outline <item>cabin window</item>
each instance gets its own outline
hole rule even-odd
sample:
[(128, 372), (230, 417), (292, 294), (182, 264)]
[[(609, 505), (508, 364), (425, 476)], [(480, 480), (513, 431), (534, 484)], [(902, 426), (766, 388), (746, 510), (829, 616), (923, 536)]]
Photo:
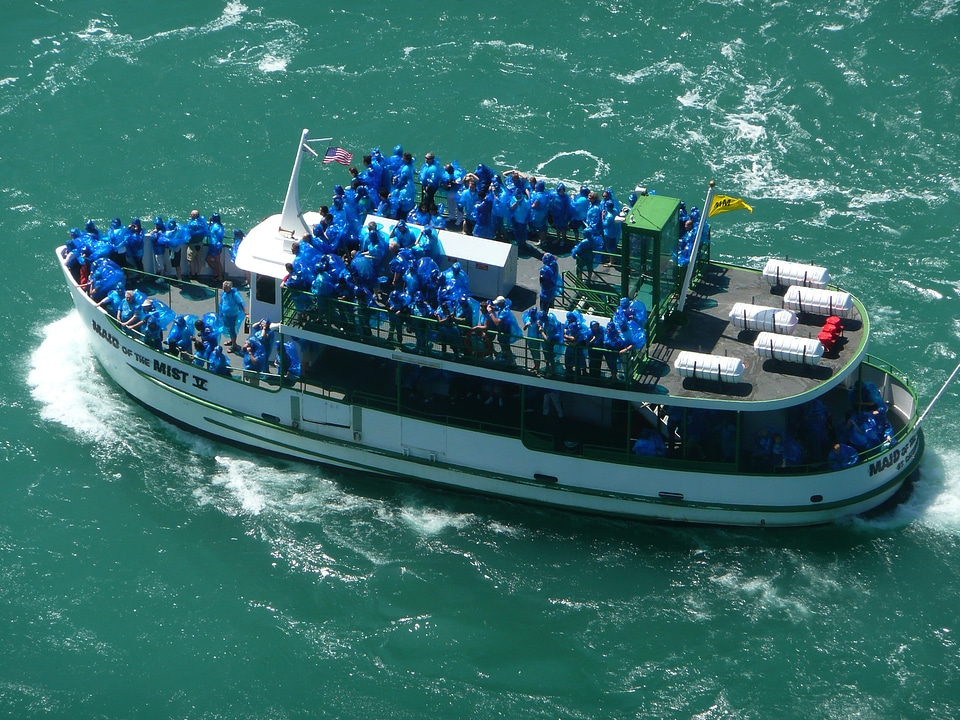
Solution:
[(258, 275), (256, 279), (255, 292), (256, 301), (267, 304), (272, 305), (277, 305), (277, 282), (275, 278), (268, 276)]

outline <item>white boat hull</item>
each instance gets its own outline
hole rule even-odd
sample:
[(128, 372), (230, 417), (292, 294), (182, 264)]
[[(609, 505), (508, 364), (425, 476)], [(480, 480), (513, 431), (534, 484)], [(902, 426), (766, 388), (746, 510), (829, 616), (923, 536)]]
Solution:
[(592, 513), (655, 520), (750, 526), (794, 526), (826, 523), (873, 509), (894, 495), (919, 461), (924, 440), (917, 429), (878, 460), (837, 471), (803, 475), (741, 475), (628, 465), (529, 449), (521, 440), (440, 425), (364, 407), (348, 405), (294, 388), (257, 388), (233, 378), (222, 377), (147, 347), (119, 330), (77, 287), (65, 270), (76, 307), (93, 336), (93, 352), (108, 375), (141, 405), (177, 424), (226, 442), (298, 460), (429, 483), (438, 486)]

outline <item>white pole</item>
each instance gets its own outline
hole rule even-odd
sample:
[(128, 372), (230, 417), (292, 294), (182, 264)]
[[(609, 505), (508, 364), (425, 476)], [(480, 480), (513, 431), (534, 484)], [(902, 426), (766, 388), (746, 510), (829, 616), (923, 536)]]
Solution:
[(678, 311), (681, 312), (684, 310), (686, 298), (693, 278), (697, 259), (705, 226), (706, 226), (715, 191), (715, 182), (711, 180), (709, 186), (695, 237), (691, 251), (687, 269), (682, 286), (678, 306)]

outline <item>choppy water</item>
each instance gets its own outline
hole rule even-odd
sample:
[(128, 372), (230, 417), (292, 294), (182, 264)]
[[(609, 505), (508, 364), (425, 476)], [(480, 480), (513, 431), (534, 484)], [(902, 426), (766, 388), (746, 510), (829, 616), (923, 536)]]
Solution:
[[(958, 6), (956, 1), (684, 3), (672, 6), (617, 2), (383, 4), (379, 7), (199, 1), (156, 4), (42, 0), (5, 9), (0, 29), (0, 215), (7, 290), (0, 301), (0, 336), (7, 363), (0, 384), (0, 709), (10, 717), (768, 718), (951, 718), (959, 715), (960, 467), (957, 389), (948, 392), (929, 420), (927, 452), (912, 496), (886, 516), (810, 530), (774, 532), (652, 526), (580, 517), (270, 461), (182, 433), (144, 412), (99, 374), (50, 254), (68, 228), (92, 218), (220, 210), (228, 226), (248, 227), (279, 208), (300, 127), (331, 136), (354, 153), (401, 142), (415, 153), (518, 168), (549, 178), (624, 188), (640, 183), (699, 205), (708, 179), (755, 208), (716, 219), (714, 253), (759, 263), (771, 253), (821, 264), (876, 312), (874, 350), (913, 377), (926, 401), (957, 362), (958, 328)], [(301, 185), (309, 205), (324, 203), (343, 169), (314, 166)]]

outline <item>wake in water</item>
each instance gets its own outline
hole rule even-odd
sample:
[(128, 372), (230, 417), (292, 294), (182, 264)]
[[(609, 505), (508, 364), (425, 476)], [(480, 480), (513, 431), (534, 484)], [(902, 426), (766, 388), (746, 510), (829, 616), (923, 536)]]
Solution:
[(306, 465), (259, 459), (246, 452), (229, 448), (148, 417), (102, 375), (90, 349), (89, 334), (76, 311), (38, 330), (39, 345), (31, 355), (28, 379), (33, 397), (40, 405), (41, 418), (65, 426), (84, 441), (96, 446), (101, 459), (119, 460), (137, 458), (147, 465), (143, 475), (159, 494), (172, 483), (181, 484), (184, 495), (191, 497), (195, 508), (212, 507), (227, 515), (243, 517), (255, 524), (284, 523), (343, 524), (374, 519), (396, 529), (405, 529), (428, 538), (451, 528), (460, 530), (480, 522), (479, 516), (422, 505), (414, 490), (399, 485), (406, 498), (399, 503), (392, 497), (365, 496), (347, 492), (325, 471)]

